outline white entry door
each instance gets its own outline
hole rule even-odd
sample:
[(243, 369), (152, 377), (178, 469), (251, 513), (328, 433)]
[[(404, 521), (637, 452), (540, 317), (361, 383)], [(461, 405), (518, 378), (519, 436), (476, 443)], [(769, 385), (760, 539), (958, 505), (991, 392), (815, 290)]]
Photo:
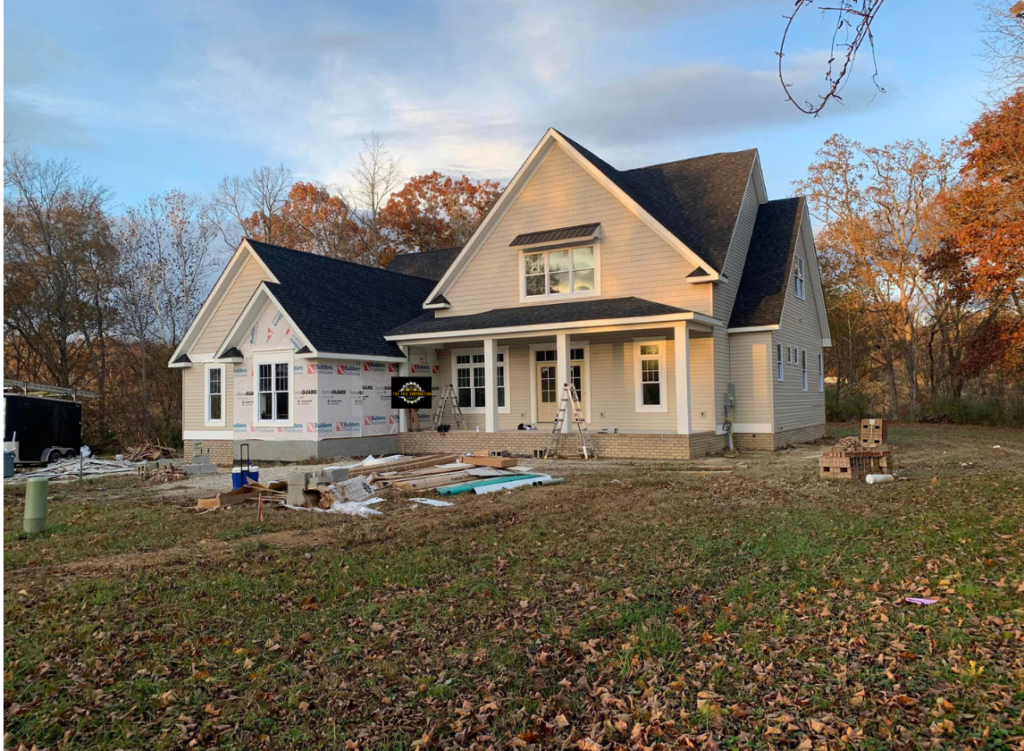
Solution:
[[(537, 419), (538, 423), (553, 422), (556, 416), (564, 385), (557, 377), (556, 349), (550, 350), (537, 350), (535, 354)], [(587, 383), (586, 370), (585, 348), (571, 348), (570, 375), (571, 381), (582, 404), (586, 403), (586, 387)]]

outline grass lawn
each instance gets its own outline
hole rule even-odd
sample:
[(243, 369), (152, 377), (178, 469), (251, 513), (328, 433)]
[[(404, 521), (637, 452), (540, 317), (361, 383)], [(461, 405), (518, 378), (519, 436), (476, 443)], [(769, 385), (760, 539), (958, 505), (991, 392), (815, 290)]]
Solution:
[[(748, 454), (732, 473), (691, 473), (698, 463), (595, 462), (554, 464), (566, 484), (485, 496), (459, 496), (455, 508), (426, 508), (388, 500), (384, 517), (365, 519), (273, 510), (261, 526), (252, 507), (196, 515), (129, 479), (51, 487), (51, 530), (33, 539), (20, 536), (22, 492), (5, 492), (5, 747), (124, 749), (686, 748), (953, 747), (1024, 749), (1024, 432), (910, 425), (890, 431), (905, 482), (874, 486), (819, 481), (814, 446), (771, 455)], [(933, 606), (909, 605), (907, 597), (937, 598)], [(835, 426), (830, 437), (853, 433), (853, 427)]]

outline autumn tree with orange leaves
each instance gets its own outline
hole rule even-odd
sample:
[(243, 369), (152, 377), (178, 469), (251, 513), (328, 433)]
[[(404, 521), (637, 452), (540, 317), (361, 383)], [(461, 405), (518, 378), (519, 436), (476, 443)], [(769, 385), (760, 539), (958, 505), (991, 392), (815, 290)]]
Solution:
[(1024, 88), (987, 111), (971, 126), (963, 143), (966, 153), (958, 189), (951, 194), (947, 206), (951, 227), (949, 239), (954, 256), (959, 258), (965, 283), (980, 304), (987, 308), (985, 319), (974, 336), (968, 366), (973, 372), (994, 363), (1024, 376)]
[(490, 180), (474, 181), (465, 175), (456, 179), (435, 172), (410, 178), (401, 190), (391, 195), (381, 214), (381, 220), (393, 234), (397, 253), (461, 246), (465, 244), (501, 191), (500, 183)]
[(246, 235), (255, 239), (334, 258), (355, 259), (358, 253), (356, 247), (358, 228), (352, 217), (352, 213), (344, 199), (320, 183), (298, 181), (291, 185), (285, 200), (278, 211), (272, 237), (265, 237), (266, 222), (261, 214), (255, 212), (241, 221)]

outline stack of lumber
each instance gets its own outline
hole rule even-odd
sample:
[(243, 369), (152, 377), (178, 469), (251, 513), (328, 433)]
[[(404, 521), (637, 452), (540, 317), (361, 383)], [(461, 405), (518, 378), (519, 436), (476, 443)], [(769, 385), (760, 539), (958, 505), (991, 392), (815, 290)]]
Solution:
[(286, 498), (287, 483), (280, 481), (267, 484), (253, 482), (243, 486), (239, 489), (220, 493), (210, 498), (202, 498), (197, 500), (196, 509), (207, 509), (227, 507), (243, 503), (260, 501), (261, 496), (264, 502), (271, 501), (278, 501), (283, 502)]
[(125, 459), (130, 462), (153, 461), (163, 458), (170, 458), (174, 456), (174, 450), (170, 448), (150, 443), (127, 448), (124, 453)]

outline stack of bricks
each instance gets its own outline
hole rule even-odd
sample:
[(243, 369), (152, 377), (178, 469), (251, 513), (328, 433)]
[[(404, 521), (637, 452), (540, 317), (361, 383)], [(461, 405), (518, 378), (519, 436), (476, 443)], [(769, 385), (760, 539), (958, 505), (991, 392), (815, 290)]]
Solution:
[(824, 453), (820, 459), (820, 477), (826, 479), (852, 480), (857, 481), (864, 479), (868, 474), (891, 474), (895, 468), (890, 451), (884, 450), (833, 450)]
[(887, 443), (887, 431), (888, 427), (887, 422), (881, 419), (872, 418), (868, 419), (863, 419), (861, 423), (860, 442), (862, 446), (871, 448), (878, 447)]

